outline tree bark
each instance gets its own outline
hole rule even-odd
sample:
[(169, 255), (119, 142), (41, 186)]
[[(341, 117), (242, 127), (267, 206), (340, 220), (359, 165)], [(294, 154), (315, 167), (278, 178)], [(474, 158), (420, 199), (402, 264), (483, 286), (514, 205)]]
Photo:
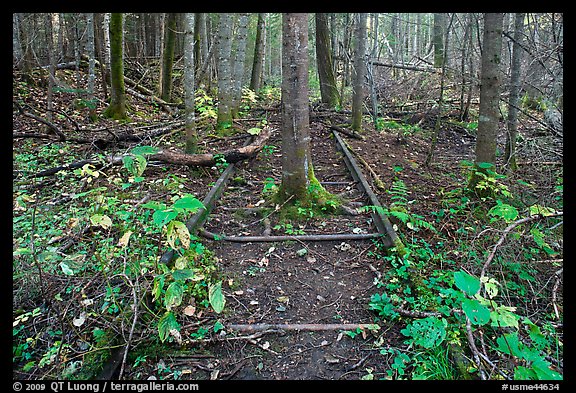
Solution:
[(358, 13), (356, 18), (355, 37), (354, 63), (353, 68), (353, 90), (352, 113), (352, 123), (351, 128), (356, 131), (362, 131), (362, 121), (363, 103), (365, 95), (364, 88), (364, 81), (366, 73), (366, 48), (367, 26), (366, 28), (367, 17), (367, 13)]
[(312, 162), (310, 151), (309, 111), (308, 102), (308, 29), (307, 14), (303, 13), (283, 13), (282, 28), (283, 33), (282, 44), (282, 84), (281, 88), (282, 100), (282, 182), (279, 193), (282, 202), (292, 198), (299, 200), (306, 197), (311, 175), (313, 176)]
[(88, 89), (87, 105), (89, 109), (89, 115), (90, 119), (95, 120), (96, 118), (96, 102), (94, 98), (95, 84), (95, 62), (94, 17), (94, 13), (87, 13), (86, 16), (87, 29), (86, 32), (87, 38), (86, 36), (87, 47), (86, 49), (88, 53), (89, 62), (88, 75)]
[(264, 60), (265, 47), (266, 37), (266, 26), (265, 21), (266, 13), (259, 13), (258, 16), (257, 28), (255, 45), (253, 66), (251, 76), (250, 89), (256, 92), (260, 89), (261, 83)]
[(439, 13), (434, 13), (433, 26), (433, 35), (434, 57), (434, 67), (440, 68), (443, 64), (445, 55), (444, 40), (446, 26), (445, 25), (445, 14)]
[[(501, 60), (503, 13), (485, 13), (484, 18), (483, 47), (481, 63), (481, 77), (480, 98), (479, 115), (475, 153), (475, 164), (474, 173), (478, 172), (482, 172), (486, 173), (487, 168), (483, 168), (478, 165), (480, 163), (487, 163), (495, 165), (496, 157), (496, 145), (499, 117), (499, 103), (501, 78), (499, 68)], [(469, 188), (474, 190), (476, 185), (481, 178), (477, 175), (473, 175), (470, 181)]]
[(194, 17), (199, 14), (187, 13), (184, 16), (184, 93), (185, 115), (185, 141), (186, 145), (185, 150), (186, 153), (196, 153), (198, 136), (196, 131), (195, 118), (195, 39), (194, 28), (195, 24)]
[(127, 118), (126, 109), (126, 96), (124, 82), (123, 47), (123, 13), (112, 13), (110, 17), (110, 25), (109, 29), (110, 35), (110, 59), (111, 99), (111, 103), (105, 111), (105, 116), (118, 120)]
[(231, 58), (232, 28), (233, 19), (231, 14), (227, 13), (221, 13), (218, 25), (218, 57), (217, 61), (218, 93), (218, 105), (216, 130), (223, 130), (232, 127), (232, 120), (231, 105), (232, 107), (231, 80), (232, 71)]
[(322, 13), (315, 13), (316, 35), (316, 49), (317, 65), (320, 84), (321, 100), (331, 108), (334, 108), (339, 105), (339, 97), (335, 75), (333, 71), (333, 64), (330, 45), (330, 35), (328, 27), (328, 14)]
[(232, 102), (231, 111), (233, 118), (238, 118), (239, 116), (240, 105), (242, 96), (242, 91), (245, 61), (246, 55), (246, 46), (248, 27), (249, 13), (240, 13), (238, 19), (238, 27), (236, 33), (236, 44), (232, 74)]
[(159, 95), (161, 99), (168, 102), (171, 100), (172, 88), (172, 72), (174, 60), (174, 56), (176, 37), (176, 13), (168, 13), (166, 17), (166, 24), (164, 30), (164, 43), (162, 59), (162, 69), (159, 90)]
[(507, 135), (505, 151), (505, 159), (510, 170), (517, 170), (516, 153), (516, 143), (518, 120), (518, 110), (519, 96), (521, 84), (520, 80), (521, 72), (521, 56), (523, 51), (521, 47), (521, 43), (523, 35), (524, 25), (524, 19), (525, 13), (515, 13), (514, 40), (512, 50), (510, 85), (510, 90), (507, 125)]

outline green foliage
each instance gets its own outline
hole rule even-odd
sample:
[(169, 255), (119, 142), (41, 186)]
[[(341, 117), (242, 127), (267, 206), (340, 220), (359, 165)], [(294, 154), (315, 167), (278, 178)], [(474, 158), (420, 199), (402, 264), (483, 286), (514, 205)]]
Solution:
[(407, 124), (398, 122), (394, 120), (387, 120), (379, 117), (376, 121), (376, 130), (381, 131), (390, 130), (394, 130), (400, 132), (404, 136), (408, 136), (415, 132), (421, 131), (420, 127), (416, 125)]

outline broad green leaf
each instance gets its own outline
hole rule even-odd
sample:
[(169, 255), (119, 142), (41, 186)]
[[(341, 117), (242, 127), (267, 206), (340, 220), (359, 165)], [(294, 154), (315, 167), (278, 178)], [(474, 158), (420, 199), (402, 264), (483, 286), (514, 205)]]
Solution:
[(176, 239), (179, 239), (181, 243), (184, 248), (188, 249), (190, 245), (190, 234), (185, 224), (179, 221), (172, 221), (168, 224), (167, 231), (167, 240), (169, 244), (173, 249), (177, 249), (175, 242)]
[(454, 277), (456, 286), (461, 290), (467, 294), (472, 296), (478, 292), (480, 288), (480, 280), (462, 270), (454, 273)]
[(213, 329), (215, 333), (216, 333), (221, 330), (224, 329), (224, 325), (220, 322), (222, 321), (217, 320), (214, 324)]
[(529, 207), (529, 214), (532, 215), (537, 215), (539, 214), (543, 216), (549, 216), (555, 213), (555, 210), (551, 208), (545, 206), (537, 205), (539, 204), (534, 204)]
[(64, 274), (69, 275), (74, 275), (74, 273), (70, 267), (64, 262), (60, 262), (60, 264), (59, 264)]
[(444, 341), (446, 334), (446, 329), (447, 323), (445, 319), (440, 319), (436, 317), (428, 317), (426, 318), (416, 320), (407, 326), (405, 329), (401, 330), (401, 333), (409, 337), (412, 337), (414, 343), (425, 348), (432, 348), (437, 346)]
[(164, 301), (165, 306), (169, 311), (173, 307), (177, 306), (181, 304), (184, 292), (183, 288), (179, 282), (172, 282), (168, 287), (165, 294)]
[(158, 323), (158, 327), (159, 337), (163, 343), (169, 336), (172, 329), (180, 330), (180, 326), (177, 321), (175, 315), (171, 311), (167, 311), (160, 319)]
[(517, 331), (512, 333), (508, 333), (498, 337), (496, 341), (498, 345), (497, 350), (501, 352), (506, 354), (511, 355), (518, 357), (522, 357), (522, 352), (519, 346), (522, 344), (519, 341)]
[(153, 291), (152, 289), (153, 298), (155, 301), (159, 299), (160, 299), (164, 285), (165, 280), (165, 276), (163, 275), (159, 275), (154, 278)]
[(107, 215), (95, 214), (90, 218), (91, 223), (96, 226), (99, 226), (105, 229), (109, 229), (112, 225), (112, 223), (111, 219)]
[(535, 227), (530, 230), (530, 231), (536, 244), (549, 255), (552, 256), (558, 254), (545, 242), (544, 237), (545, 235)]
[(172, 272), (172, 275), (175, 281), (184, 281), (184, 280), (193, 278), (195, 275), (194, 271), (191, 269), (179, 269), (181, 270), (176, 270)]
[(496, 327), (511, 327), (518, 328), (519, 316), (511, 311), (509, 307), (501, 306), (490, 312), (490, 317), (492, 321), (491, 326)]
[(535, 372), (531, 369), (527, 368), (523, 366), (519, 366), (515, 369), (514, 376), (514, 380), (532, 380), (537, 379), (537, 376)]
[(489, 162), (477, 162), (476, 164), (479, 168), (484, 169), (489, 169), (494, 167), (494, 164)]
[(551, 364), (543, 359), (538, 360), (533, 362), (532, 367), (536, 374), (539, 380), (562, 380), (563, 376), (559, 373), (551, 369)]
[(176, 209), (184, 209), (193, 212), (197, 211), (199, 209), (204, 207), (203, 203), (195, 197), (191, 195), (188, 194), (183, 197), (177, 200), (172, 206)]
[(493, 278), (484, 277), (483, 276), (481, 281), (484, 283), (484, 286), (488, 295), (488, 297), (492, 299), (497, 296), (498, 292), (499, 292), (498, 287), (499, 284), (497, 280)]
[(210, 304), (216, 313), (221, 313), (224, 308), (226, 301), (225, 297), (222, 291), (222, 283), (218, 281), (218, 283), (210, 285), (209, 290), (209, 300)]
[(187, 256), (183, 255), (183, 256), (178, 257), (175, 262), (174, 267), (177, 269), (185, 269), (188, 265), (188, 260)]
[(128, 171), (128, 172), (134, 176), (141, 176), (145, 169), (146, 169), (147, 163), (146, 159), (141, 155), (128, 155), (123, 157), (122, 161), (124, 166)]
[(475, 299), (464, 299), (462, 303), (462, 308), (464, 312), (470, 320), (472, 324), (482, 326), (490, 321), (490, 312), (488, 308)]
[(167, 224), (175, 218), (177, 217), (178, 213), (178, 212), (171, 210), (159, 210), (155, 211), (152, 217), (154, 222), (158, 227), (162, 227)]
[(261, 129), (261, 128), (254, 127), (247, 130), (247, 134), (248, 133), (251, 135), (259, 135), (262, 130)]
[(138, 146), (129, 151), (133, 154), (138, 155), (143, 155), (154, 154), (158, 152), (160, 150), (156, 147), (150, 146)]
[(518, 217), (518, 210), (514, 207), (510, 205), (502, 203), (498, 200), (498, 204), (489, 210), (488, 215), (503, 218), (506, 222), (510, 222), (514, 220)]

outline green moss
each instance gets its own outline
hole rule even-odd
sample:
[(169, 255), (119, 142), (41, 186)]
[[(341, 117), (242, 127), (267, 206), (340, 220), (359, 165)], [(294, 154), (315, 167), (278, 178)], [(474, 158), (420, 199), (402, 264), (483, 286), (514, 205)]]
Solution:
[(344, 203), (342, 199), (328, 192), (320, 183), (314, 175), (313, 170), (309, 170), (309, 184), (305, 191), (298, 198), (294, 198), (286, 202), (288, 196), (285, 195), (285, 191), (281, 185), (276, 193), (272, 195), (271, 202), (278, 205), (282, 205), (279, 215), (281, 221), (287, 221), (307, 219), (320, 216), (340, 213), (340, 206)]

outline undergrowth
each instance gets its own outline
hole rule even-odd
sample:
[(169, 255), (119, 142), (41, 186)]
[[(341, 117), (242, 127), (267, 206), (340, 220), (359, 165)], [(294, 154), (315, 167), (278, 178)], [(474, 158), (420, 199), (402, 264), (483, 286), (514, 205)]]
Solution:
[[(385, 372), (388, 379), (485, 379), (550, 380), (563, 379), (563, 354), (562, 312), (557, 299), (558, 293), (551, 281), (559, 282), (558, 258), (563, 252), (555, 239), (562, 235), (561, 198), (552, 199), (549, 206), (534, 204), (526, 206), (506, 186), (507, 176), (491, 172), (476, 185), (483, 191), (478, 193), (459, 187), (441, 193), (443, 206), (439, 211), (431, 212), (432, 222), (412, 213), (411, 209), (417, 201), (408, 199), (409, 191), (404, 182), (396, 178), (389, 190), (390, 207), (381, 211), (402, 227), (401, 237), (405, 247), (401, 258), (394, 248), (387, 250), (377, 241), (371, 255), (381, 260), (387, 268), (376, 282), (380, 290), (371, 296), (369, 307), (375, 313), (377, 322), (382, 325), (401, 324), (405, 347), (388, 346), (383, 336), (375, 343), (388, 364)], [(541, 271), (539, 261), (550, 264), (550, 269)], [(463, 162), (463, 171), (472, 170), (468, 162)], [(471, 195), (486, 195), (477, 199)]]

